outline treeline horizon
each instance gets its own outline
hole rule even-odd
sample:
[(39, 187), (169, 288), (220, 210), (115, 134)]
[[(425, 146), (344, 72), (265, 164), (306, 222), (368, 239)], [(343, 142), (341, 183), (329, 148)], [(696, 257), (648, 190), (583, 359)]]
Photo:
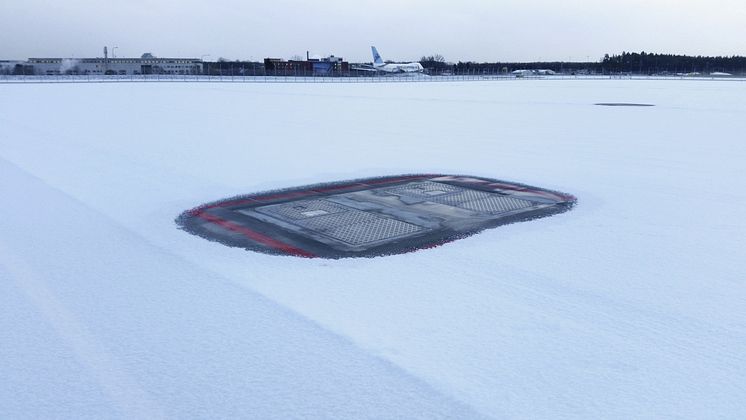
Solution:
[[(746, 56), (696, 56), (673, 54), (647, 53), (643, 51), (639, 53), (633, 52), (624, 52), (612, 55), (606, 54), (597, 61), (533, 61), (529, 62), (511, 61), (481, 62), (470, 61), (448, 62), (442, 55), (436, 54), (422, 57), (419, 61), (429, 74), (443, 74), (467, 75), (472, 74), (507, 74), (517, 70), (551, 70), (560, 74), (625, 74), (648, 75), (707, 74), (718, 72), (742, 76), (746, 75)], [(296, 69), (270, 72), (265, 69), (264, 63), (248, 60), (231, 60), (220, 58), (215, 61), (204, 61), (202, 74), (212, 75), (294, 75), (307, 73)], [(11, 75), (34, 75), (34, 67), (28, 63), (0, 62), (0, 74)], [(334, 71), (329, 75), (368, 75), (366, 71), (351, 69), (343, 72)]]
[(606, 54), (600, 60), (588, 62), (542, 61), (525, 62), (511, 61), (486, 62), (460, 61), (456, 63), (448, 63), (444, 57), (438, 54), (421, 57), (420, 62), (424, 67), (432, 72), (452, 71), (457, 73), (480, 72), (498, 73), (503, 72), (509, 72), (520, 69), (536, 70), (543, 69), (552, 70), (559, 73), (572, 73), (583, 72), (603, 74), (618, 73), (653, 74), (701, 73), (722, 72), (737, 74), (746, 74), (746, 56), (695, 56), (672, 54), (649, 53), (643, 52), (638, 53), (634, 52), (624, 52), (614, 55)]

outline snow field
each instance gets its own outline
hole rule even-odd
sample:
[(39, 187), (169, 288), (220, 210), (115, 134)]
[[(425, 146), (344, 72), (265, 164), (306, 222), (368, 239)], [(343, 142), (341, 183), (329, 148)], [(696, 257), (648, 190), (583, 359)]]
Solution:
[[(746, 287), (744, 142), (746, 103), (743, 83), (696, 81), (515, 81), (503, 82), (321, 85), (159, 84), (0, 85), (0, 335), (0, 417), (325, 417), (662, 418), (743, 418), (746, 414)], [(571, 212), (526, 223), (504, 226), (439, 248), (384, 258), (326, 261), (262, 255), (212, 243), (177, 230), (173, 220), (184, 209), (228, 196), (299, 185), (381, 175), (424, 172), (461, 173), (509, 180), (572, 193), (580, 202)], [(651, 108), (597, 107), (598, 102), (653, 103)]]

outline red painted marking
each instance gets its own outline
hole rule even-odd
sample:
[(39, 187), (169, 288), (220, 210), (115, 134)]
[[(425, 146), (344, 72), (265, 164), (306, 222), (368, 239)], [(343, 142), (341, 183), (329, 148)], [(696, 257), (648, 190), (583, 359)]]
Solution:
[(372, 185), (385, 184), (404, 181), (410, 180), (423, 179), (432, 177), (432, 175), (423, 175), (419, 176), (414, 176), (400, 177), (387, 179), (373, 180), (364, 182), (365, 185)]
[(235, 200), (223, 202), (216, 204), (210, 205), (203, 208), (204, 211), (204, 209), (208, 209), (220, 207), (227, 207), (245, 204), (249, 204), (254, 202), (256, 201), (250, 198), (246, 198), (248, 199)]
[(279, 199), (301, 197), (310, 195), (314, 195), (318, 194), (311, 190), (305, 190), (301, 191), (297, 191), (264, 196), (256, 196), (251, 199), (258, 201), (263, 201)]
[(347, 184), (331, 186), (322, 188), (317, 188), (312, 190), (312, 191), (319, 192), (324, 192), (341, 190), (353, 187), (362, 187), (366, 186), (366, 184), (358, 183), (350, 183), (352, 184)]
[(277, 240), (245, 227), (213, 215), (208, 214), (204, 212), (198, 212), (195, 216), (199, 217), (209, 222), (217, 225), (231, 231), (239, 233), (254, 241), (264, 245), (281, 251), (291, 255), (308, 258), (316, 258), (315, 254)]
[(363, 187), (367, 186), (391, 183), (404, 181), (409, 180), (421, 179), (430, 178), (436, 175), (413, 175), (410, 176), (391, 178), (373, 180), (362, 182), (358, 182), (347, 184), (337, 185), (328, 187), (313, 189), (313, 191), (324, 192), (338, 190), (353, 187)]

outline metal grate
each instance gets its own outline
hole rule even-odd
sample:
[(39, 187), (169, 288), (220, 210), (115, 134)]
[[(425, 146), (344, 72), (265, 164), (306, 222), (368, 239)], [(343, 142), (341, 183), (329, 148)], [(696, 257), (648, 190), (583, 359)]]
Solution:
[(467, 189), (462, 189), (462, 191), (456, 193), (432, 198), (429, 201), (455, 206), (458, 206), (464, 202), (477, 200), (489, 198), (494, 196), (494, 194), (473, 190)]
[(370, 213), (357, 210), (351, 210), (349, 211), (321, 216), (297, 221), (297, 224), (310, 229), (317, 230), (323, 230), (353, 224), (364, 223), (381, 217)]
[[(414, 235), (431, 229), (416, 224), (386, 216), (379, 213), (361, 210), (321, 198), (316, 198), (256, 207), (257, 211), (293, 224), (303, 229), (303, 234), (318, 238), (322, 237), (356, 247), (376, 244)], [(490, 218), (500, 214), (534, 206), (531, 201), (430, 181), (422, 181), (380, 189), (381, 192), (402, 197), (401, 206), (410, 206), (404, 198), (414, 199), (417, 203), (423, 201), (447, 205), (478, 213), (485, 217)]]
[(412, 183), (384, 190), (385, 192), (396, 195), (410, 197), (432, 202), (448, 205), (487, 214), (498, 214), (524, 208), (532, 207), (533, 203), (529, 201), (470, 189), (429, 181), (422, 182)]
[(462, 188), (435, 182), (426, 181), (424, 182), (411, 183), (391, 188), (385, 189), (384, 192), (391, 194), (429, 200), (435, 197), (463, 190)]
[(327, 230), (324, 233), (329, 236), (340, 241), (353, 245), (360, 245), (407, 235), (424, 230), (422, 227), (394, 219), (382, 218), (377, 218), (366, 222), (342, 226)]
[(349, 211), (348, 207), (325, 200), (300, 200), (284, 204), (264, 206), (255, 208), (258, 211), (267, 214), (280, 217), (285, 219), (298, 220), (344, 212)]
[(406, 222), (381, 216), (377, 214), (359, 210), (325, 200), (319, 199), (315, 200), (303, 200), (282, 204), (257, 207), (257, 211), (276, 217), (282, 218), (299, 226), (351, 245), (360, 245), (400, 237), (421, 231), (425, 228)]
[(465, 202), (457, 205), (459, 207), (483, 213), (489, 213), (493, 214), (498, 213), (502, 213), (529, 207), (533, 206), (533, 203), (529, 201), (509, 197), (493, 195), (493, 196), (487, 198)]

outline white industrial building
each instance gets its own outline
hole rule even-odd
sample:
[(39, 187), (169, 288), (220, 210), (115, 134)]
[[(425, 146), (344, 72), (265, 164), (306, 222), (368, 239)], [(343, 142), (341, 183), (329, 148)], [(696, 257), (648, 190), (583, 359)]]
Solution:
[(202, 74), (202, 60), (193, 58), (159, 58), (147, 53), (139, 58), (108, 58), (108, 50), (104, 47), (104, 58), (29, 58), (26, 64), (33, 66), (33, 74), (40, 75), (77, 74), (90, 75), (128, 75), (151, 74), (168, 74), (179, 75)]

